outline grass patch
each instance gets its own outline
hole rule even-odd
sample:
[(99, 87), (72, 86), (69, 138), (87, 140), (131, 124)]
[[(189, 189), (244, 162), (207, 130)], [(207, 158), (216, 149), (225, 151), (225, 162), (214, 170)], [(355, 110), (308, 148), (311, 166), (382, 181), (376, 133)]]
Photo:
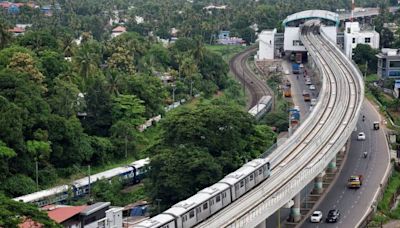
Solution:
[(377, 207), (378, 211), (377, 212), (374, 216), (373, 219), (373, 223), (374, 225), (388, 222), (391, 219), (400, 219), (400, 207), (398, 206), (395, 210), (391, 211), (390, 212), (391, 206), (390, 204), (392, 199), (394, 195), (400, 187), (400, 174), (398, 171), (394, 170), (391, 177), (390, 178), (389, 183), (386, 189), (382, 198), (379, 202)]
[(233, 56), (238, 53), (243, 51), (248, 48), (248, 46), (232, 45), (205, 45), (206, 48), (211, 51), (217, 53), (221, 55), (224, 60), (224, 61), (228, 63)]

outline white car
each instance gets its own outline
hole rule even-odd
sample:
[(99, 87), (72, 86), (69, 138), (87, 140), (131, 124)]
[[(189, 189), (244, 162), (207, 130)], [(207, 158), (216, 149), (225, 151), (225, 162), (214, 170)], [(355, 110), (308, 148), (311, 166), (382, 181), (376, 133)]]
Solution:
[(311, 84), (309, 87), (310, 90), (315, 90), (316, 88), (314, 87), (316, 86)]
[(366, 137), (364, 132), (360, 132), (357, 137), (357, 140), (362, 141), (363, 141), (367, 138)]
[(320, 211), (314, 211), (310, 218), (310, 222), (315, 223), (320, 223), (322, 220), (322, 212)]
[(311, 85), (312, 83), (310, 79), (306, 79), (305, 84), (307, 85)]
[(318, 101), (314, 98), (312, 98), (311, 101), (310, 105), (313, 106), (315, 106), (317, 102)]

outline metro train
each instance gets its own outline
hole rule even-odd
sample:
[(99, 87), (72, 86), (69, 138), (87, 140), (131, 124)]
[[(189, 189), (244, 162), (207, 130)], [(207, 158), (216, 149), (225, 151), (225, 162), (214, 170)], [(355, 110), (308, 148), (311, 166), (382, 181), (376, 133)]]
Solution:
[(98, 181), (103, 179), (110, 180), (115, 177), (120, 177), (125, 183), (130, 184), (136, 184), (142, 180), (147, 170), (146, 165), (150, 162), (149, 158), (145, 158), (147, 159), (142, 159), (125, 166), (119, 167), (95, 174), (90, 176), (90, 182), (89, 177), (85, 177), (77, 180), (73, 182), (69, 185), (63, 185), (48, 189), (36, 192), (26, 195), (15, 198), (13, 199), (16, 201), (35, 204), (41, 207), (51, 204), (58, 203), (63, 203), (70, 197), (74, 198), (78, 198), (88, 194), (89, 190), (89, 183), (91, 185)]
[(237, 170), (229, 174), (217, 183), (200, 191), (189, 198), (174, 205), (169, 209), (149, 219), (143, 221), (133, 226), (136, 228), (187, 228), (195, 226), (227, 206), (252, 189), (270, 176), (270, 162), (268, 158), (258, 158), (247, 163)]
[(263, 96), (257, 103), (257, 104), (248, 111), (249, 114), (253, 116), (258, 120), (264, 116), (271, 108), (272, 104), (272, 97), (270, 96)]

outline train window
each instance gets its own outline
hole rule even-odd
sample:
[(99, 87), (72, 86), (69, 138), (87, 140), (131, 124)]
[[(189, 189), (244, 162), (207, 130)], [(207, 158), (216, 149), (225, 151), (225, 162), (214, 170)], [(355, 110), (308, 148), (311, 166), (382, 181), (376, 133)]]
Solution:
[(250, 181), (254, 180), (253, 179), (253, 174), (251, 174), (250, 177)]
[(244, 183), (243, 179), (240, 183), (240, 187), (241, 189), (244, 185)]
[(210, 200), (210, 205), (212, 206), (214, 204), (214, 200), (212, 200), (214, 199)]
[(207, 202), (203, 204), (203, 208), (205, 211), (208, 207), (208, 203)]
[(191, 210), (189, 213), (189, 218), (195, 217), (194, 216), (194, 210)]
[(263, 174), (262, 173), (262, 168), (260, 168), (259, 171), (259, 175)]
[(182, 222), (186, 222), (187, 220), (187, 215), (184, 215), (182, 220), (184, 221)]
[(216, 202), (220, 202), (221, 198), (220, 200), (220, 195), (217, 195), (216, 198)]
[(235, 186), (235, 190), (238, 190), (239, 188), (239, 184), (236, 184)]
[(196, 213), (201, 213), (201, 207), (197, 207), (199, 208), (196, 208)]

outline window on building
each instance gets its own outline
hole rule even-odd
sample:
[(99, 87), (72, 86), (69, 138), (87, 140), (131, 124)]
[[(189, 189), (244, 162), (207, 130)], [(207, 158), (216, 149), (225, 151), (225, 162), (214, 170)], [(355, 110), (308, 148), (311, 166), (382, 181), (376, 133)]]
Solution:
[(299, 40), (293, 40), (293, 46), (303, 46), (302, 42)]
[(356, 43), (356, 39), (354, 38), (352, 38), (352, 42), (353, 44)]
[(365, 39), (365, 43), (371, 43), (371, 38), (367, 37)]

